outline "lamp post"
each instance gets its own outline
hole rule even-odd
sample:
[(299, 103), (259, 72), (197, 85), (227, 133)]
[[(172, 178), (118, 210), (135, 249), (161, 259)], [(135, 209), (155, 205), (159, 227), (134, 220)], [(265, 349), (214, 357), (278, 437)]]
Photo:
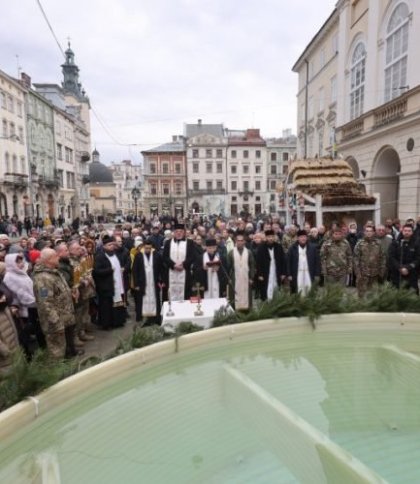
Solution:
[(137, 222), (137, 214), (138, 216), (137, 209), (137, 205), (138, 199), (140, 195), (140, 191), (138, 187), (134, 187), (131, 192), (133, 200), (134, 200), (135, 208), (135, 219)]

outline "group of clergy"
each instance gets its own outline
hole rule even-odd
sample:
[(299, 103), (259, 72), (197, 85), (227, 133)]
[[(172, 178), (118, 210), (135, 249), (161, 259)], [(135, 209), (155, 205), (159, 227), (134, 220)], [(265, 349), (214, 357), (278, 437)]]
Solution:
[(195, 295), (206, 299), (226, 297), (236, 311), (246, 311), (252, 309), (253, 290), (258, 288), (259, 296), (262, 300), (271, 299), (286, 278), (288, 278), (292, 292), (307, 292), (320, 273), (319, 252), (308, 241), (307, 233), (302, 230), (298, 232), (296, 241), (285, 255), (281, 245), (277, 243), (274, 231), (270, 230), (265, 231), (265, 242), (261, 244), (255, 256), (251, 250), (246, 247), (246, 234), (238, 231), (234, 236), (235, 244), (233, 250), (227, 253), (219, 247), (215, 239), (206, 239), (204, 253), (197, 253), (195, 243), (185, 237), (185, 225), (177, 224), (174, 229), (173, 237), (164, 243), (162, 254), (155, 250), (153, 240), (146, 240), (140, 251), (136, 253), (132, 266), (132, 282), (136, 306), (136, 320), (145, 320), (147, 325), (159, 322), (161, 301), (175, 301), (186, 300)]

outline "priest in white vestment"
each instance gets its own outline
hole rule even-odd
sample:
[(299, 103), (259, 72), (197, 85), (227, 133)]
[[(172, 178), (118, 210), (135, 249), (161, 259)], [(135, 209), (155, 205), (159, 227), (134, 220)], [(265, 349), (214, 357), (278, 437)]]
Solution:
[(190, 298), (192, 287), (192, 268), (196, 257), (196, 253), (193, 240), (185, 239), (185, 226), (181, 224), (176, 224), (175, 227), (173, 238), (165, 242), (162, 257), (165, 270), (165, 278), (164, 283), (165, 287), (164, 296), (164, 300), (181, 301)]
[(205, 242), (206, 249), (204, 253), (198, 257), (195, 274), (195, 280), (199, 285), (201, 289), (201, 294), (204, 299), (212, 299), (226, 297), (227, 270), (227, 263), (226, 259), (219, 251), (216, 239), (207, 239)]
[(230, 279), (228, 286), (229, 299), (235, 310), (244, 311), (249, 311), (252, 307), (252, 286), (255, 273), (255, 261), (252, 253), (245, 245), (245, 236), (243, 232), (237, 232), (235, 239), (235, 247), (228, 255), (228, 263)]

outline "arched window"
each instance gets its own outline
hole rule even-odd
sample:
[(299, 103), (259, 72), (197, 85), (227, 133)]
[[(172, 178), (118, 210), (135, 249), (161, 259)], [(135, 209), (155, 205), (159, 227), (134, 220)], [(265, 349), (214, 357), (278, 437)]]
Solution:
[(366, 61), (366, 51), (363, 43), (359, 42), (354, 49), (352, 57), (351, 70), (350, 102), (350, 119), (354, 119), (363, 114), (364, 96), (365, 71)]
[(5, 171), (6, 173), (10, 173), (10, 158), (9, 153), (6, 152), (5, 155)]
[(398, 96), (403, 92), (402, 88), (406, 87), (407, 81), (408, 40), (409, 36), (409, 9), (406, 3), (400, 3), (395, 9), (391, 16), (387, 27), (386, 48), (385, 75), (385, 102), (389, 101)]
[(23, 174), (27, 173), (26, 172), (26, 164), (25, 157), (23, 156), (21, 156), (20, 161), (21, 167), (21, 171), (19, 171)]
[(12, 159), (13, 161), (13, 173), (18, 173), (18, 167), (17, 156), (15, 155), (14, 154)]

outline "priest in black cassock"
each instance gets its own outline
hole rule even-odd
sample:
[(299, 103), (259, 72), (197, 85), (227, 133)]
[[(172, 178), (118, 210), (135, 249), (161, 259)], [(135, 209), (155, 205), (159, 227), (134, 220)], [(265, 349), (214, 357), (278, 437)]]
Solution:
[(148, 238), (145, 242), (141, 251), (137, 253), (134, 259), (132, 269), (132, 275), (134, 290), (136, 321), (145, 320), (144, 326), (151, 324), (160, 324), (161, 299), (160, 295), (162, 279), (162, 260), (158, 251), (154, 249), (154, 241)]
[(287, 272), (286, 260), (284, 252), (282, 247), (279, 243), (275, 242), (275, 234), (273, 230), (265, 230), (265, 242), (262, 243), (258, 249), (256, 257), (256, 265), (257, 279), (260, 290), (260, 295), (262, 300), (272, 299), (275, 289), (280, 287), (282, 282), (286, 276)]
[(206, 249), (204, 253), (197, 258), (195, 273), (195, 282), (198, 283), (201, 289), (201, 294), (204, 299), (212, 299), (226, 297), (227, 273), (227, 261), (225, 257), (218, 249), (217, 241), (214, 239), (207, 239), (205, 243)]
[(196, 251), (193, 240), (185, 239), (185, 226), (181, 224), (176, 224), (173, 236), (173, 238), (165, 242), (162, 255), (164, 270), (164, 300), (181, 301), (190, 298), (192, 287), (192, 269), (195, 262)]

